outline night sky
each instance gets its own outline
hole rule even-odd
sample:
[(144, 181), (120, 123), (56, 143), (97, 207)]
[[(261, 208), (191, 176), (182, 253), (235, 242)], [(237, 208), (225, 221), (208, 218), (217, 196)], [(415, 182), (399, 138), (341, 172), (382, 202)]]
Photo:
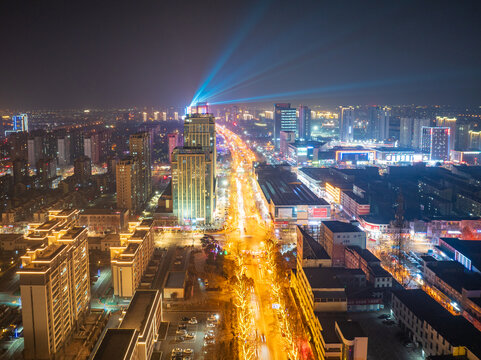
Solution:
[(2, 0), (0, 4), (0, 108), (23, 108), (188, 105), (200, 87), (205, 84), (204, 93), (218, 94), (211, 101), (227, 102), (243, 99), (268, 101), (292, 100), (323, 104), (428, 104), (481, 105), (481, 1), (329, 1), (234, 1), (230, 0), (84, 1), (40, 1)]

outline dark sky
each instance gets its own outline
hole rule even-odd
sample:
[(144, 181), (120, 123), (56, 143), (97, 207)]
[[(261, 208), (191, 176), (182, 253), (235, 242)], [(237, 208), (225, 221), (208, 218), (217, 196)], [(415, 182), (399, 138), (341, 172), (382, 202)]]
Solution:
[(263, 7), (260, 0), (215, 0), (97, 1), (1, 0), (0, 8), (0, 107), (42, 108), (63, 107), (187, 105), (220, 58), (224, 60), (206, 88), (226, 90), (235, 83), (235, 90), (216, 96), (215, 102), (259, 97), (267, 101), (298, 99), (326, 104), (368, 103), (481, 105), (481, 1), (441, 1), (330, 1), (272, 0)]

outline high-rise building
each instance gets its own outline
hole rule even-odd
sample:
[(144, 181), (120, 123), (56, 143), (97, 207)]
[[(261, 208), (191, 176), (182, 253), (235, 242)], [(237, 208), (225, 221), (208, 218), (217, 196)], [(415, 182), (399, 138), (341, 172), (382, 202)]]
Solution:
[(387, 140), (390, 136), (390, 130), (391, 110), (389, 107), (371, 106), (368, 111), (368, 137), (373, 140), (382, 141)]
[(10, 149), (10, 159), (13, 160), (19, 159), (23, 159), (28, 161), (28, 154), (29, 156), (28, 147), (28, 134), (25, 132), (17, 132), (15, 133), (11, 133), (8, 137), (8, 142)]
[(474, 150), (480, 150), (481, 148), (481, 131), (477, 131), (471, 130), (469, 132), (469, 149)]
[(92, 174), (91, 159), (85, 156), (83, 156), (74, 160), (74, 175), (78, 183), (83, 185), (88, 183), (91, 179)]
[(172, 160), (172, 153), (175, 148), (179, 146), (179, 133), (172, 133), (168, 134), (168, 142), (169, 160), (169, 164)]
[(287, 155), (288, 151), (288, 145), (295, 142), (296, 140), (296, 133), (293, 131), (281, 131), (280, 134), (280, 152), (285, 155)]
[(173, 200), (174, 214), (177, 215), (179, 223), (184, 225), (207, 224), (211, 222), (215, 204), (214, 171), (215, 163), (213, 153), (207, 150), (200, 148), (185, 148), (177, 148), (173, 151), (172, 162), (172, 178)]
[(460, 119), (456, 122), (455, 143), (455, 150), (464, 151), (468, 150), (470, 147), (470, 131), (472, 128), (472, 123), (468, 121), (465, 120), (467, 119)]
[(57, 159), (55, 158), (42, 158), (37, 161), (36, 168), (36, 174), (40, 179), (41, 183), (46, 183), (50, 180), (56, 177)]
[(400, 137), (399, 142), (400, 146), (405, 147), (409, 147), (409, 148), (413, 146), (413, 135), (414, 119), (412, 118), (401, 117), (400, 122)]
[(340, 107), (339, 126), (339, 137), (341, 141), (346, 142), (353, 142), (354, 122), (355, 116), (353, 107)]
[(291, 103), (279, 103), (274, 105), (274, 140), (275, 146), (278, 150), (280, 146), (280, 131), (293, 131), (297, 133), (297, 112), (295, 108), (291, 108)]
[(99, 134), (97, 133), (92, 133), (89, 135), (84, 137), (84, 154), (85, 156), (90, 158), (93, 164), (99, 164), (100, 160), (100, 151)]
[(399, 140), (400, 146), (412, 148), (416, 149), (420, 149), (421, 145), (422, 127), (429, 127), (431, 123), (429, 119), (425, 118), (418, 118), (402, 117), (400, 120), (400, 136)]
[[(183, 146), (187, 148), (193, 148), (198, 147), (211, 153), (213, 157), (213, 163), (216, 164), (216, 138), (215, 119), (213, 115), (208, 113), (195, 113), (193, 114), (189, 114), (185, 119), (184, 123)], [(215, 176), (215, 165), (214, 167), (214, 178)], [(206, 112), (209, 110), (205, 109)]]
[(34, 168), (39, 160), (45, 156), (45, 148), (44, 141), (46, 133), (43, 131), (38, 131), (36, 130), (30, 134), (28, 141), (28, 160), (30, 167)]
[(119, 161), (116, 166), (116, 181), (117, 203), (117, 207), (123, 209), (128, 209), (131, 213), (135, 213), (140, 209), (139, 194), (138, 186), (139, 182), (138, 178), (139, 174), (139, 166), (135, 159), (131, 158), (127, 158)]
[(422, 143), (422, 128), (425, 127), (430, 127), (431, 125), (431, 120), (427, 118), (414, 118), (413, 123), (413, 128), (412, 147), (415, 149), (421, 149)]
[(142, 114), (143, 122), (147, 122), (148, 118), (148, 116), (147, 112), (143, 112)]
[(25, 159), (17, 159), (13, 161), (13, 178), (14, 184), (21, 183), (28, 178), (29, 174), (29, 170), (28, 163)]
[(307, 106), (301, 105), (299, 108), (298, 134), (298, 138), (304, 141), (306, 141), (310, 140), (311, 136), (311, 111)]
[(15, 132), (28, 132), (28, 115), (26, 114), (20, 114), (12, 117), (12, 130)]
[(78, 210), (64, 210), (60, 211), (49, 212), (49, 220), (42, 224), (30, 224), (28, 233), (25, 237), (27, 240), (37, 242), (39, 246), (32, 246), (22, 258), (22, 269), (18, 271), (20, 278), (20, 290), (22, 305), (22, 313), (24, 340), (24, 359), (52, 359), (71, 337), (72, 333), (82, 322), (90, 306), (90, 285), (87, 228), (83, 227), (72, 226), (76, 221), (72, 219), (78, 216)]
[(152, 191), (151, 155), (150, 137), (148, 132), (140, 132), (130, 136), (129, 142), (130, 150), (130, 154), (137, 163), (138, 165), (138, 176), (137, 178), (139, 182), (138, 187), (138, 200), (140, 205), (145, 205), (150, 199)]
[(456, 135), (457, 125), (456, 127), (457, 122), (457, 118), (453, 117), (452, 118), (448, 117), (437, 116), (436, 119), (436, 126), (441, 127), (448, 127), (450, 128), (450, 132), (449, 151), (456, 149), (455, 148), (455, 144), (457, 133)]
[(160, 115), (159, 111), (155, 111), (154, 114), (154, 120), (157, 121), (159, 120), (159, 113)]
[(62, 168), (71, 164), (71, 160), (70, 151), (71, 147), (70, 142), (70, 135), (68, 134), (64, 134), (60, 136), (59, 136), (57, 140), (57, 151), (58, 165)]
[(446, 161), (449, 160), (449, 151), (450, 129), (449, 127), (422, 127), (422, 147), (421, 149), (423, 153), (429, 154), (429, 159), (432, 160)]

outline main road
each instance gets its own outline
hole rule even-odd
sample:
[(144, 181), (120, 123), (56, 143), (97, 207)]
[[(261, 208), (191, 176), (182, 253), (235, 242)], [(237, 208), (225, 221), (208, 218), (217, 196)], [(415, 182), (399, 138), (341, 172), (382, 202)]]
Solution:
[(217, 126), (217, 133), (224, 137), (229, 147), (232, 158), (231, 169), (231, 192), (229, 216), (226, 226), (228, 246), (234, 247), (238, 250), (231, 256), (242, 257), (238, 261), (245, 270), (246, 276), (252, 279), (253, 284), (249, 303), (254, 325), (251, 330), (250, 340), (254, 348), (253, 355), (247, 356), (243, 354), (244, 358), (255, 359), (293, 360), (298, 356), (288, 355), (286, 340), (291, 334), (282, 333), (278, 318), (274, 309), (275, 301), (271, 293), (272, 285), (269, 281), (270, 277), (265, 275), (267, 271), (273, 271), (266, 268), (266, 264), (262, 259), (264, 251), (264, 243), (272, 233), (270, 220), (261, 214), (256, 205), (256, 196), (253, 184), (253, 163), (256, 159), (255, 154), (247, 146), (240, 137), (222, 126)]

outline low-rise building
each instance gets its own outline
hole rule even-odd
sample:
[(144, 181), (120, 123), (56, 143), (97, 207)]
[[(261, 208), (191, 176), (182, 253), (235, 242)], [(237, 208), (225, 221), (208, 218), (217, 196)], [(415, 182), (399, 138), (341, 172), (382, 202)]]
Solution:
[(392, 276), (386, 270), (381, 267), (381, 261), (367, 249), (362, 249), (357, 246), (347, 246), (345, 249), (345, 267), (353, 269), (361, 269), (366, 275), (369, 282), (376, 288), (385, 288), (392, 287)]
[(403, 290), (393, 291), (392, 296), (392, 312), (401, 327), (408, 335), (413, 342), (421, 346), (426, 356), (441, 355), (453, 355), (464, 356), (468, 359), (481, 359), (481, 332), (476, 329), (471, 323), (461, 316), (454, 316), (445, 309), (421, 289), (415, 290)]
[(113, 210), (107, 209), (88, 209), (79, 214), (79, 225), (88, 227), (89, 234), (95, 234), (118, 233), (125, 230), (128, 224), (129, 212), (127, 209), (117, 209)]
[(297, 231), (297, 250), (298, 258), (302, 261), (301, 265), (306, 268), (311, 267), (328, 267), (332, 266), (332, 262), (331, 258), (323, 247), (305, 230), (301, 227), (297, 225), (296, 233)]
[(291, 172), (289, 166), (280, 166), (260, 165), (255, 169), (257, 181), (270, 214), (276, 225), (286, 225), (290, 224), (307, 225), (318, 225), (322, 219), (330, 218), (330, 205), (323, 199), (317, 196), (305, 185), (298, 180), (295, 174)]
[(167, 279), (163, 292), (165, 299), (183, 299), (185, 295), (185, 291), (186, 273), (185, 271), (169, 271)]
[(362, 249), (366, 249), (366, 233), (364, 232), (358, 227), (350, 223), (338, 221), (323, 221), (320, 230), (320, 243), (332, 259), (333, 266), (344, 266), (345, 262), (344, 248), (347, 246), (357, 246)]
[(360, 196), (354, 192), (347, 190), (342, 190), (341, 193), (341, 199), (340, 203), (344, 211), (351, 216), (358, 218), (363, 215), (370, 215), (370, 205), (368, 200)]

